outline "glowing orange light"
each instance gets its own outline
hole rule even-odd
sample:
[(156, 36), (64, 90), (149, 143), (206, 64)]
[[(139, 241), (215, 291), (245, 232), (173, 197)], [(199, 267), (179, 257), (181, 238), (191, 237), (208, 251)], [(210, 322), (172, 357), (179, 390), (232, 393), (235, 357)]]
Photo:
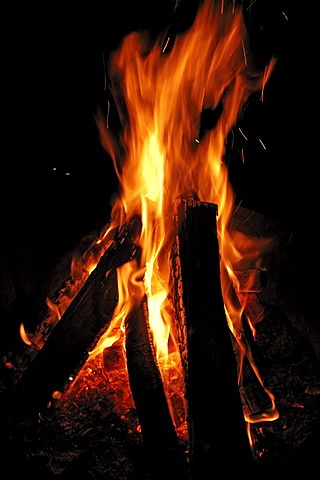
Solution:
[[(123, 210), (123, 219), (138, 213), (142, 219), (142, 230), (140, 239), (141, 264), (130, 264), (130, 280), (124, 267), (118, 273), (118, 288), (125, 293), (125, 302), (121, 307), (121, 312), (129, 313), (136, 286), (131, 280), (140, 269), (145, 269), (142, 290), (147, 294), (151, 325), (159, 359), (168, 359), (168, 340), (175, 340), (172, 330), (172, 307), (170, 301), (170, 278), (169, 255), (173, 240), (173, 221), (172, 206), (175, 199), (186, 192), (196, 192), (200, 200), (218, 204), (217, 227), (221, 258), (221, 281), (228, 323), (238, 343), (241, 357), (247, 352), (242, 339), (242, 317), (245, 305), (240, 303), (236, 293), (238, 285), (235, 269), (242, 261), (257, 269), (262, 252), (270, 245), (269, 239), (249, 238), (229, 227), (234, 208), (234, 195), (228, 177), (228, 171), (224, 161), (227, 135), (235, 124), (251, 92), (260, 90), (262, 99), (265, 86), (275, 65), (273, 58), (263, 71), (257, 72), (252, 66), (248, 38), (241, 7), (221, 2), (219, 10), (213, 2), (205, 1), (200, 8), (193, 24), (188, 31), (178, 35), (170, 49), (168, 37), (164, 46), (160, 40), (153, 45), (144, 33), (133, 32), (124, 38), (120, 46), (111, 56), (109, 66), (112, 90), (123, 126), (122, 136), (118, 142), (101, 114), (97, 119), (102, 142), (112, 158), (121, 188), (121, 198), (114, 208)], [(215, 127), (199, 138), (201, 114), (204, 109), (214, 109), (221, 104), (223, 109)], [(274, 419), (278, 415), (270, 392), (271, 411), (264, 414), (264, 419)]]
[[(214, 1), (204, 0), (192, 25), (187, 32), (177, 35), (172, 46), (168, 37), (163, 45), (162, 38), (152, 42), (145, 32), (134, 32), (125, 37), (119, 47), (110, 57), (108, 66), (112, 92), (123, 128), (117, 137), (111, 130), (109, 123), (109, 102), (107, 118), (100, 114), (96, 117), (102, 144), (110, 155), (119, 181), (120, 196), (113, 205), (111, 226), (101, 236), (86, 257), (72, 263), (72, 280), (69, 297), (56, 303), (48, 302), (55, 318), (59, 317), (97, 263), (112, 239), (114, 228), (137, 214), (141, 217), (142, 227), (139, 242), (141, 253), (139, 261), (133, 260), (116, 270), (119, 302), (108, 330), (90, 354), (92, 358), (124, 337), (124, 319), (146, 294), (148, 301), (149, 321), (163, 378), (167, 379), (166, 370), (170, 365), (175, 368), (178, 376), (182, 374), (175, 356), (179, 351), (174, 324), (174, 317), (170, 294), (172, 286), (169, 258), (174, 239), (174, 222), (172, 206), (176, 198), (188, 192), (195, 192), (200, 200), (218, 205), (217, 231), (221, 261), (221, 283), (228, 324), (239, 346), (240, 360), (247, 354), (260, 382), (262, 381), (243, 340), (242, 319), (246, 304), (240, 302), (237, 294), (239, 283), (235, 272), (240, 264), (245, 268), (258, 269), (262, 252), (270, 246), (270, 239), (251, 238), (231, 228), (231, 219), (234, 212), (234, 193), (230, 184), (225, 159), (227, 137), (252, 92), (261, 91), (261, 101), (265, 87), (276, 63), (273, 58), (261, 73), (253, 67), (247, 32), (241, 7), (222, 1), (219, 8)], [(221, 104), (222, 110), (215, 127), (200, 135), (201, 115), (205, 109), (215, 110)], [(247, 422), (276, 419), (278, 415), (272, 394), (266, 389), (271, 401), (271, 409), (257, 417), (246, 417)], [(239, 385), (241, 382), (241, 369), (239, 369)]]
[(32, 342), (26, 332), (23, 324), (21, 324), (20, 327), (20, 335), (25, 344), (29, 345), (30, 347), (32, 344)]

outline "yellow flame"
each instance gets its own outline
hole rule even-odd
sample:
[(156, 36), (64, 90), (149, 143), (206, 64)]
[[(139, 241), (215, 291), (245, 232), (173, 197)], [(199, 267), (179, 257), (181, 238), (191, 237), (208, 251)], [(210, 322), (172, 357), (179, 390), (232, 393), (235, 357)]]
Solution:
[[(141, 256), (118, 269), (119, 303), (107, 333), (92, 354), (120, 339), (124, 320), (145, 293), (148, 299), (149, 319), (158, 356), (167, 359), (169, 343), (176, 345), (172, 324), (174, 316), (170, 298), (171, 287), (169, 258), (174, 238), (173, 204), (176, 198), (188, 192), (195, 192), (201, 201), (218, 205), (217, 230), (221, 260), (221, 282), (227, 318), (230, 328), (239, 344), (240, 351), (244, 356), (245, 346), (242, 342), (242, 316), (245, 306), (240, 304), (237, 294), (236, 267), (245, 260), (252, 268), (257, 267), (261, 253), (269, 244), (269, 240), (249, 238), (231, 229), (231, 218), (234, 211), (234, 194), (229, 181), (225, 158), (227, 137), (252, 92), (263, 90), (275, 65), (275, 59), (271, 60), (264, 71), (256, 71), (253, 65), (248, 37), (241, 6), (233, 2), (221, 2), (220, 8), (212, 1), (204, 0), (192, 25), (187, 32), (177, 35), (172, 46), (169, 38), (151, 41), (146, 32), (134, 32), (125, 37), (119, 47), (110, 57), (108, 68), (112, 92), (122, 124), (120, 135), (114, 135), (102, 114), (96, 116), (102, 143), (112, 158), (120, 186), (120, 197), (113, 206), (113, 218), (119, 224), (138, 213), (143, 221), (139, 244)], [(221, 112), (214, 127), (201, 132), (202, 112), (206, 109), (214, 110), (219, 108)], [(274, 407), (270, 416), (276, 415)]]
[[(142, 217), (141, 250), (141, 264), (135, 268), (145, 267), (145, 285), (150, 313), (150, 324), (155, 334), (155, 342), (159, 356), (165, 355), (170, 335), (170, 304), (168, 297), (170, 290), (170, 277), (168, 256), (173, 240), (173, 223), (172, 206), (175, 199), (186, 192), (196, 192), (200, 200), (218, 204), (217, 226), (222, 266), (222, 285), (229, 325), (236, 337), (240, 337), (243, 308), (234, 294), (236, 277), (233, 272), (236, 265), (246, 257), (257, 258), (268, 242), (251, 240), (229, 228), (234, 206), (234, 194), (228, 179), (228, 171), (224, 162), (226, 139), (251, 92), (263, 89), (275, 65), (274, 58), (263, 72), (257, 72), (252, 65), (246, 28), (241, 7), (223, 3), (220, 11), (211, 1), (205, 1), (200, 8), (190, 29), (176, 37), (174, 44), (169, 48), (167, 38), (164, 49), (160, 40), (152, 45), (144, 32), (134, 32), (125, 37), (117, 50), (110, 56), (109, 71), (114, 97), (123, 126), (121, 145), (117, 142), (101, 116), (97, 118), (102, 141), (113, 160), (121, 188), (121, 201), (127, 218), (138, 212)], [(214, 109), (222, 104), (222, 111), (215, 126), (200, 139), (201, 114), (204, 109)], [(126, 275), (119, 279), (119, 285), (127, 280)]]
[(20, 324), (20, 334), (21, 338), (25, 344), (26, 344), (30, 346), (32, 345), (32, 342), (29, 337), (25, 330), (24, 325), (22, 324)]

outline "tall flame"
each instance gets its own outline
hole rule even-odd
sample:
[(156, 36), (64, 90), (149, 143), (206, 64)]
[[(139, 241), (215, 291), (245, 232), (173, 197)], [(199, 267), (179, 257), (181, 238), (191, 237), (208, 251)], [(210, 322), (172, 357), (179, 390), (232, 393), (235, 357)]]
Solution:
[[(243, 352), (247, 346), (242, 343), (241, 319), (245, 306), (241, 305), (236, 294), (237, 288), (236, 267), (244, 258), (256, 267), (263, 249), (269, 244), (267, 239), (253, 239), (231, 229), (231, 218), (234, 212), (234, 193), (229, 181), (225, 160), (227, 136), (239, 117), (251, 93), (264, 89), (275, 65), (273, 58), (261, 73), (254, 68), (246, 27), (241, 7), (229, 2), (218, 7), (216, 2), (204, 0), (191, 27), (173, 40), (161, 36), (153, 43), (146, 32), (134, 32), (125, 37), (117, 50), (110, 56), (109, 67), (110, 86), (121, 124), (121, 129), (117, 134), (111, 131), (103, 113), (96, 116), (102, 143), (111, 156), (120, 185), (120, 198), (114, 204), (112, 218), (120, 224), (134, 215), (139, 214), (143, 223), (140, 239), (141, 256), (139, 262), (133, 262), (118, 271), (119, 304), (112, 325), (119, 325), (134, 306), (133, 296), (146, 294), (148, 299), (149, 319), (159, 360), (168, 358), (168, 345), (177, 345), (172, 326), (172, 306), (170, 300), (170, 266), (169, 257), (173, 241), (173, 203), (176, 198), (188, 192), (194, 192), (201, 201), (218, 205), (217, 228), (221, 261), (221, 283), (228, 323)], [(202, 113), (208, 109), (218, 113), (215, 126), (202, 131)]]
[[(228, 179), (228, 171), (224, 161), (227, 135), (235, 124), (245, 103), (252, 92), (263, 89), (273, 69), (275, 62), (274, 58), (263, 72), (257, 72), (251, 64), (248, 37), (241, 8), (234, 5), (224, 5), (217, 9), (215, 2), (205, 1), (199, 10), (194, 22), (188, 31), (177, 36), (172, 46), (168, 38), (164, 46), (160, 39), (151, 47), (145, 32), (134, 32), (124, 38), (119, 48), (110, 58), (109, 68), (111, 87), (123, 128), (120, 140), (107, 128), (104, 117), (97, 117), (103, 144), (112, 157), (121, 188), (121, 202), (127, 217), (140, 212), (143, 226), (140, 242), (142, 250), (141, 264), (146, 266), (145, 282), (154, 325), (162, 325), (163, 331), (168, 332), (168, 320), (165, 315), (169, 286), (168, 252), (172, 241), (172, 204), (178, 196), (187, 192), (196, 192), (200, 200), (218, 204), (217, 228), (223, 269), (222, 283), (228, 314), (231, 318), (231, 325), (236, 325), (242, 313), (235, 307), (228, 291), (234, 287), (235, 278), (233, 271), (236, 264), (246, 256), (257, 256), (266, 242), (249, 239), (230, 231), (230, 222), (234, 206), (234, 194)], [(208, 130), (200, 139), (201, 115), (204, 109), (216, 110), (220, 106), (221, 113), (214, 128)], [(118, 202), (114, 208), (119, 208)]]

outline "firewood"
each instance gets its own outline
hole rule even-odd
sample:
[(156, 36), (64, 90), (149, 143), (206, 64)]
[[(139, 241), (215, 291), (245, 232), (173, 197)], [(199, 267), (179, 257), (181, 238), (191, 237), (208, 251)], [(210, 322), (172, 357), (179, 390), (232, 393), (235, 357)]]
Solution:
[(130, 386), (140, 424), (146, 458), (153, 461), (165, 463), (169, 465), (173, 464), (178, 452), (178, 440), (177, 436), (167, 401), (159, 367), (156, 358), (152, 336), (150, 331), (149, 322), (148, 306), (146, 296), (144, 296), (140, 304), (130, 313), (125, 322), (125, 338), (127, 366)]
[(244, 411), (249, 420), (259, 416), (264, 413), (267, 414), (273, 406), (272, 401), (263, 383), (264, 372), (265, 368), (265, 362), (260, 350), (257, 345), (245, 314), (243, 312), (242, 317), (242, 329), (241, 336), (242, 348), (240, 348), (235, 338), (231, 335), (235, 355), (237, 359), (238, 371), (238, 378), (241, 378), (239, 389)]
[(120, 228), (113, 241), (78, 293), (65, 311), (42, 347), (25, 370), (17, 383), (18, 390), (34, 408), (42, 408), (50, 402), (52, 394), (56, 391), (63, 391), (68, 388), (70, 378), (74, 378), (88, 357), (89, 353), (94, 347), (102, 334), (108, 328), (118, 301), (117, 278), (116, 268), (132, 259), (137, 254), (137, 245), (135, 241), (141, 227), (140, 217), (134, 217)]
[[(263, 384), (263, 375), (266, 368), (265, 361), (261, 351), (256, 342), (245, 309), (241, 316), (241, 325), (237, 326), (241, 331), (236, 332), (240, 338), (241, 346), (237, 343), (236, 339), (232, 334), (231, 338), (234, 351), (237, 360), (238, 372), (238, 378), (241, 379), (239, 387), (240, 394), (244, 410), (248, 418), (252, 418), (263, 413), (267, 413), (272, 406), (272, 401)], [(232, 285), (230, 286), (228, 294), (232, 297), (232, 303), (239, 312), (241, 308), (239, 294)], [(222, 277), (227, 273), (222, 269)]]
[[(263, 384), (263, 375), (266, 368), (265, 361), (261, 351), (255, 340), (251, 326), (247, 317), (246, 310), (243, 310), (241, 317), (241, 324), (239, 324), (237, 334), (242, 345), (237, 344), (237, 339), (231, 334), (231, 338), (235, 356), (236, 356), (238, 369), (238, 376), (241, 380), (239, 385), (239, 389), (244, 411), (247, 417), (254, 417), (264, 412), (266, 413), (272, 406), (272, 401)], [(232, 297), (232, 303), (239, 312), (241, 309), (239, 294), (232, 285), (230, 286), (228, 294)], [(222, 269), (221, 276), (226, 275), (226, 271)], [(254, 369), (259, 373), (259, 379)]]
[(188, 414), (190, 446), (190, 464), (194, 478), (206, 478), (207, 472), (214, 472), (220, 465), (226, 473), (226, 455), (232, 455), (232, 465), (245, 466), (252, 465), (253, 460), (242, 407), (237, 378), (237, 364), (224, 308), (220, 277), (220, 261), (218, 240), (216, 227), (217, 205), (200, 201), (194, 196), (176, 199), (174, 206), (176, 214), (176, 241), (172, 250), (173, 298), (177, 319), (185, 377), (186, 398), (188, 406)]

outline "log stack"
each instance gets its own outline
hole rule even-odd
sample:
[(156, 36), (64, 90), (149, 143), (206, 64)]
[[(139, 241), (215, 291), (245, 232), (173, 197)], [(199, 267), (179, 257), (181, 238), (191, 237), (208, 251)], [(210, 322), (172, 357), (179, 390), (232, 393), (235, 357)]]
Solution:
[[(176, 200), (174, 204), (175, 241), (171, 251), (172, 291), (172, 300), (184, 374), (189, 442), (189, 455), (192, 478), (202, 480), (209, 473), (226, 466), (225, 461), (226, 455), (232, 455), (232, 465), (250, 467), (253, 461), (247, 433), (238, 383), (237, 362), (225, 313), (220, 280), (220, 260), (216, 221), (217, 205), (199, 201), (195, 196), (187, 195)], [(140, 218), (134, 218), (124, 224), (77, 295), (73, 300), (19, 381), (19, 387), (29, 398), (35, 408), (43, 408), (52, 397), (53, 392), (67, 390), (70, 374), (74, 378), (101, 336), (108, 328), (118, 301), (117, 268), (123, 264), (139, 257), (138, 239), (141, 227)], [(140, 425), (146, 456), (150, 459), (176, 462), (179, 443), (176, 430), (169, 411), (166, 395), (154, 351), (148, 323), (148, 309), (147, 298), (143, 297), (142, 302), (133, 309), (125, 321), (126, 359), (130, 386)]]

